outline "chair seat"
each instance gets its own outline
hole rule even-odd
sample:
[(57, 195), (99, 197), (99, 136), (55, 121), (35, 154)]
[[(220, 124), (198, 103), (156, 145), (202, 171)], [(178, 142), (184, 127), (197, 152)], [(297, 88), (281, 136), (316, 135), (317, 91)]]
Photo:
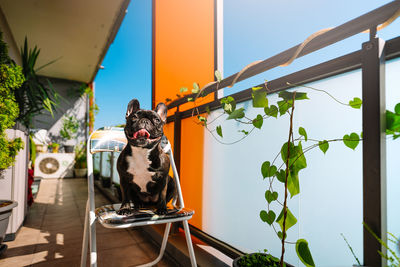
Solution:
[(174, 209), (168, 209), (167, 214), (163, 215), (159, 215), (155, 213), (151, 210), (142, 209), (138, 211), (134, 211), (132, 214), (126, 215), (118, 215), (116, 212), (120, 209), (121, 203), (117, 204), (106, 205), (98, 208), (94, 211), (98, 220), (104, 227), (109, 228), (126, 228), (140, 226), (173, 222), (188, 220), (192, 218), (194, 211), (189, 209), (185, 209), (180, 210)]

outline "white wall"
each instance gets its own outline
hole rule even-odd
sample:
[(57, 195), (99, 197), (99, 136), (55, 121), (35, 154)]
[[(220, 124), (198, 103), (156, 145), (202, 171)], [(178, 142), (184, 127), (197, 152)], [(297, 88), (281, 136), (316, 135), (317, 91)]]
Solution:
[(9, 26), (5, 17), (0, 7), (0, 31), (3, 32), (3, 39), (8, 45), (8, 50), (10, 58), (14, 60), (18, 65), (21, 65), (21, 57), (19, 52), (19, 48), (18, 48), (14, 39), (11, 33)]
[[(266, 248), (274, 255), (280, 256), (280, 243), (270, 226), (258, 219), (260, 210), (267, 208), (264, 196), (268, 183), (262, 179), (260, 169), (263, 162), (267, 160), (271, 161), (280, 150), (282, 144), (287, 141), (289, 122), (287, 114), (285, 118), (265, 120), (262, 130), (255, 130), (249, 137), (234, 145), (223, 145), (218, 142), (206, 131), (205, 138), (203, 201), (203, 230), (208, 233), (244, 251), (257, 251)], [(301, 193), (289, 201), (289, 208), (298, 219), (298, 224), (288, 231), (288, 240), (295, 241), (299, 238), (304, 238), (308, 241), (316, 266), (350, 266), (356, 262), (339, 233), (343, 233), (351, 244), (358, 258), (362, 261), (363, 256), (362, 247), (362, 148), (361, 143), (354, 152), (340, 143), (330, 143), (330, 147), (325, 156), (318, 148), (306, 153), (308, 168), (299, 172)], [(355, 132), (360, 133), (362, 128), (361, 111), (338, 104), (325, 94), (301, 88), (297, 91), (306, 91), (310, 99), (296, 102), (294, 123), (296, 137), (298, 127), (302, 125), (307, 131), (309, 138), (322, 139), (342, 138), (344, 134)], [(400, 199), (400, 187), (398, 179), (400, 171), (396, 154), (400, 147), (400, 139), (393, 142), (388, 141), (388, 229), (400, 236), (400, 217), (396, 209)], [(355, 97), (361, 97), (361, 73), (359, 70), (310, 84), (311, 86), (328, 91), (344, 103)], [(387, 63), (387, 107), (393, 111), (394, 103), (400, 102), (399, 77), (400, 61)], [(236, 140), (242, 135), (237, 132), (244, 127), (235, 122), (220, 120), (213, 127), (221, 123), (224, 137), (221, 141), (228, 142)], [(293, 246), (288, 245), (286, 260), (296, 266), (303, 266), (298, 260)], [(251, 109), (251, 102), (246, 102), (240, 105), (250, 108), (251, 117), (255, 117), (258, 113), (263, 114), (263, 109)], [(276, 182), (274, 188), (282, 198), (283, 194), (282, 183)], [(270, 103), (277, 99), (277, 95), (270, 95)], [(211, 117), (220, 114), (221, 110), (212, 112)], [(281, 207), (274, 212), (279, 214)], [(303, 144), (303, 148), (310, 142)]]

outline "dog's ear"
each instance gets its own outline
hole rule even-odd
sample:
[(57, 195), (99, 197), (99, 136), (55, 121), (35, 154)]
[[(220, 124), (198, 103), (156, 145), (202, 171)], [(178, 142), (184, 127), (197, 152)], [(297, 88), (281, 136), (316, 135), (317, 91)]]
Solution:
[(140, 109), (140, 104), (138, 100), (136, 99), (132, 99), (128, 104), (126, 113), (126, 117), (127, 119), (129, 115), (136, 112)]
[(160, 117), (163, 122), (166, 123), (167, 117), (167, 107), (164, 103), (160, 102), (162, 103), (159, 103), (156, 107), (155, 111)]

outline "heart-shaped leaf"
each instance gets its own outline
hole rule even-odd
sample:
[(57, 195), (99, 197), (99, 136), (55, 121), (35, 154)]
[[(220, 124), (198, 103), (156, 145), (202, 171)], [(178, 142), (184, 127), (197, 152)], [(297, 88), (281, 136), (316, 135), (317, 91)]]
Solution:
[(220, 82), (222, 80), (222, 76), (219, 70), (216, 70), (215, 72), (215, 76), (218, 82)]
[(270, 203), (273, 201), (277, 200), (278, 197), (278, 193), (276, 192), (272, 192), (269, 190), (268, 189), (265, 193), (265, 198), (269, 204)]
[(400, 103), (398, 103), (397, 105), (396, 103), (395, 109), (394, 109), (396, 114), (399, 115), (400, 115)]
[(296, 252), (298, 256), (298, 257), (301, 261), (306, 267), (315, 267), (315, 265), (310, 251), (308, 246), (308, 242), (307, 241), (303, 239), (299, 239), (296, 243)]
[[(281, 156), (282, 160), (286, 163), (286, 161), (288, 157), (288, 144), (287, 142), (282, 146), (281, 151)], [(296, 155), (295, 147), (293, 143), (291, 142), (290, 141), (289, 152), (289, 158), (291, 159), (295, 157)]]
[(265, 106), (264, 111), (267, 116), (269, 116), (277, 118), (278, 112), (278, 108), (274, 105), (269, 106), (271, 107), (266, 107)]
[(263, 176), (263, 178), (270, 177), (274, 176), (277, 171), (277, 167), (273, 165), (271, 165), (269, 161), (266, 161), (262, 164), (261, 168), (261, 172)]
[(223, 137), (222, 130), (221, 124), (220, 126), (219, 124), (216, 128), (217, 134), (221, 137)]
[(329, 145), (328, 141), (324, 140), (325, 141), (319, 141), (318, 146), (319, 144), (319, 147), (324, 154), (325, 154), (329, 147)]
[(222, 109), (223, 107), (224, 111), (228, 113), (229, 114), (235, 110), (236, 108), (236, 103), (233, 97), (229, 96), (225, 98), (223, 98), (221, 99)]
[(276, 172), (276, 176), (279, 181), (283, 183), (285, 183), (286, 175), (285, 177), (286, 173), (285, 170), (280, 170), (280, 172)]
[(264, 89), (261, 87), (255, 87), (253, 88), (252, 89), (252, 99), (253, 107), (257, 108), (259, 107), (263, 108), (268, 106), (268, 99), (266, 98), (267, 94), (266, 90), (262, 90)]
[(292, 172), (291, 171), (288, 177), (288, 190), (292, 198), (296, 195), (300, 193), (300, 187), (298, 173)]
[[(283, 233), (280, 231), (279, 230), (277, 234), (279, 238), (280, 239), (282, 240), (283, 236)], [(285, 232), (285, 237), (286, 239), (287, 235)]]
[(343, 137), (343, 141), (346, 146), (354, 150), (358, 146), (359, 142), (360, 139), (358, 134), (353, 132), (349, 135), (344, 135)]
[[(292, 214), (288, 208), (287, 209), (286, 219), (285, 223), (286, 227), (285, 226), (286, 231), (291, 228), (291, 227), (297, 223), (297, 221), (296, 217)], [(277, 219), (276, 218), (276, 222), (280, 225), (281, 229), (283, 229), (283, 220), (284, 210), (283, 208)]]
[(264, 210), (263, 209), (260, 213), (260, 217), (262, 221), (266, 222), (270, 225), (274, 222), (276, 215), (271, 209), (269, 212), (268, 212)]
[(305, 140), (306, 142), (308, 138), (307, 139), (307, 134), (305, 129), (303, 127), (299, 127), (299, 130), (298, 131), (301, 136), (304, 136)]
[(227, 120), (234, 119), (239, 119), (244, 117), (245, 116), (244, 112), (244, 108), (240, 108), (235, 110), (228, 116)]
[(259, 129), (261, 129), (261, 128), (263, 124), (263, 119), (262, 115), (258, 114), (256, 118), (255, 119), (254, 118), (252, 122), (254, 126), (255, 127)]
[(277, 102), (279, 109), (280, 116), (284, 115), (287, 111), (288, 109), (292, 107), (292, 104), (289, 102), (285, 100), (282, 100)]
[(362, 100), (360, 98), (356, 97), (354, 97), (353, 100), (351, 100), (350, 99), (349, 104), (352, 108), (359, 109), (360, 109), (362, 105)]
[[(290, 101), (288, 100), (293, 100), (294, 92), (283, 91), (279, 93), (279, 97), (283, 98), (285, 100)], [(296, 92), (295, 99), (295, 100), (299, 100), (310, 99), (307, 96), (307, 94), (303, 92)]]

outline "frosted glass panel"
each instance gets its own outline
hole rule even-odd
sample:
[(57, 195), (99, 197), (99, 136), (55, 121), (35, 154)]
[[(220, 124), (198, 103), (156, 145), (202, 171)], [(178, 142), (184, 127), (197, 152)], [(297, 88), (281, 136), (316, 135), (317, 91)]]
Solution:
[[(389, 232), (393, 233), (396, 237), (400, 238), (400, 214), (399, 210), (400, 196), (400, 166), (399, 161), (400, 139), (394, 140), (388, 139), (387, 142), (387, 206), (388, 223), (387, 228)], [(386, 65), (386, 103), (387, 109), (393, 111), (396, 104), (400, 102), (400, 59), (396, 59), (388, 62)], [(393, 243), (390, 243), (391, 247), (395, 251), (399, 251)]]
[(100, 153), (95, 153), (97, 154), (93, 154), (93, 169), (96, 170), (100, 171)]
[(111, 158), (111, 152), (102, 152), (101, 155), (101, 176), (104, 177), (111, 177), (111, 164), (110, 166)]
[(115, 183), (120, 184), (119, 175), (117, 169), (117, 161), (120, 154), (120, 152), (114, 152), (113, 155), (114, 159), (113, 160), (113, 164), (112, 181)]
[[(249, 137), (234, 145), (221, 145), (207, 131), (205, 135), (205, 165), (203, 207), (203, 230), (208, 233), (246, 252), (268, 249), (272, 255), (280, 256), (280, 241), (270, 226), (260, 220), (259, 212), (267, 206), (264, 195), (268, 185), (267, 181), (262, 179), (260, 168), (264, 161), (272, 161), (288, 137), (289, 120), (282, 118), (265, 120), (262, 130), (255, 130)], [(301, 193), (289, 201), (289, 209), (298, 218), (298, 223), (288, 231), (288, 241), (295, 241), (299, 238), (305, 238), (308, 242), (317, 266), (351, 266), (355, 261), (340, 234), (343, 233), (349, 241), (358, 257), (362, 260), (362, 150), (360, 145), (354, 152), (339, 142), (331, 144), (326, 156), (318, 148), (307, 153), (307, 168), (299, 172)], [(300, 126), (307, 128), (309, 139), (327, 139), (342, 138), (344, 134), (361, 131), (361, 111), (337, 103), (325, 94), (307, 89), (297, 89), (307, 92), (310, 99), (296, 102), (294, 121), (296, 133)], [(344, 103), (356, 96), (361, 98), (361, 71), (356, 71), (310, 84), (310, 86), (328, 91)], [(238, 130), (243, 128), (237, 122), (221, 120), (216, 125), (221, 123), (225, 142), (235, 141), (240, 136)], [(296, 266), (304, 266), (298, 261), (293, 244), (288, 246), (286, 260)], [(274, 188), (283, 199), (283, 185), (278, 181)], [(251, 109), (252, 117), (264, 113), (263, 109)], [(269, 96), (272, 103), (277, 99), (277, 94)], [(239, 106), (251, 107), (251, 102), (245, 102)], [(222, 112), (218, 110), (211, 114), (215, 117)], [(275, 211), (278, 215), (282, 208), (275, 207)], [(314, 143), (303, 143), (303, 148)]]

